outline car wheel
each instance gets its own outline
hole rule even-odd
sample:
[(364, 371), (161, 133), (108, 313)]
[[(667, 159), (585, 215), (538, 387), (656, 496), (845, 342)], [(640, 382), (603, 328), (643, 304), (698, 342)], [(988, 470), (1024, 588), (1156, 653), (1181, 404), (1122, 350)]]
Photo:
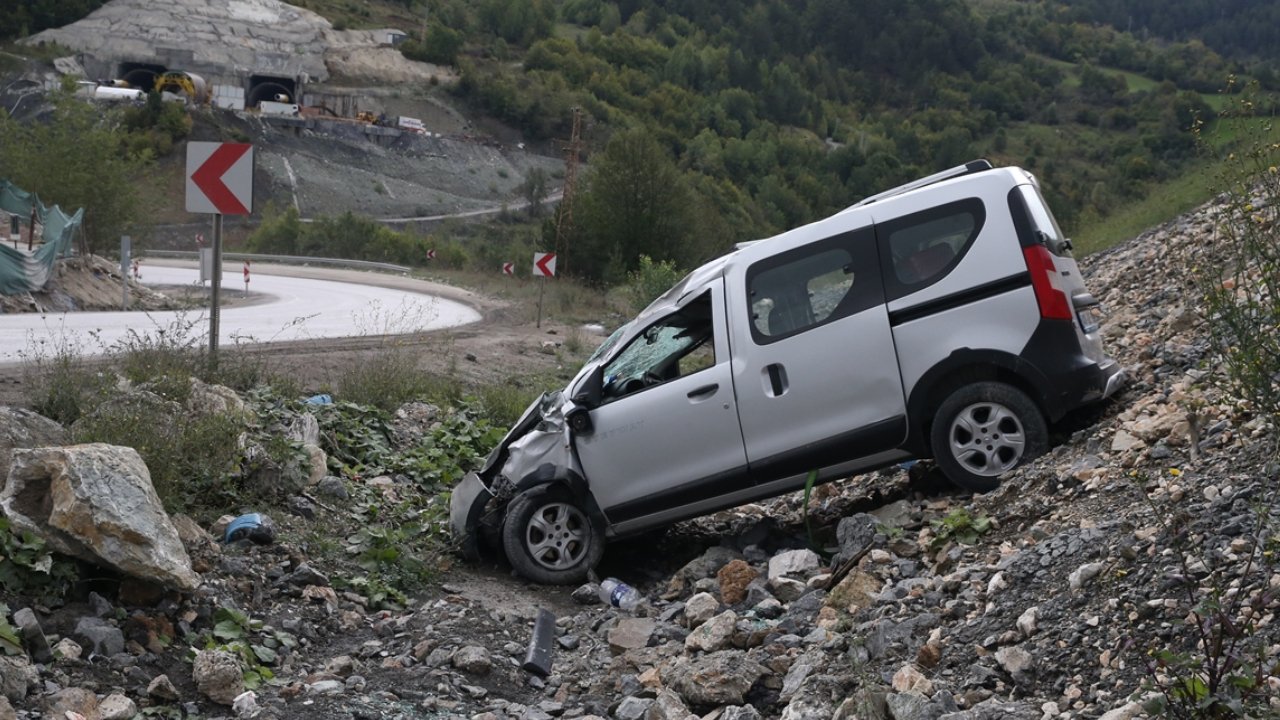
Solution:
[(1045, 452), (1047, 448), (1047, 426), (1044, 417), (1031, 399), (1017, 388), (1000, 382), (980, 382), (960, 387), (948, 396), (936, 412), (930, 434), (931, 447), (938, 465), (949, 479), (957, 485), (976, 492), (985, 492), (998, 487), (1001, 476), (1019, 465)]
[(505, 554), (515, 570), (521, 575), (540, 584), (568, 584), (582, 582), (603, 555), (604, 531), (579, 502), (565, 488), (557, 486), (543, 486), (520, 494), (508, 505), (502, 533)]

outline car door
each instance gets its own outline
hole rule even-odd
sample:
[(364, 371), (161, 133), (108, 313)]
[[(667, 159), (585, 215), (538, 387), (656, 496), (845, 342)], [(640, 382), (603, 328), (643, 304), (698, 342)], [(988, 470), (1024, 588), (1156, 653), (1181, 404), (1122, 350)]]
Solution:
[(593, 431), (575, 436), (577, 454), (596, 501), (614, 524), (695, 502), (745, 484), (746, 462), (732, 383), (729, 346), (725, 323), (723, 280), (716, 279), (677, 310), (653, 323), (606, 363), (604, 401), (590, 411)]
[(754, 482), (763, 483), (892, 449), (906, 438), (905, 406), (897, 358), (886, 309), (873, 228), (869, 225), (768, 255), (748, 264), (730, 284), (730, 313), (744, 313), (747, 317), (733, 326), (750, 328), (734, 347), (733, 369), (746, 452)]

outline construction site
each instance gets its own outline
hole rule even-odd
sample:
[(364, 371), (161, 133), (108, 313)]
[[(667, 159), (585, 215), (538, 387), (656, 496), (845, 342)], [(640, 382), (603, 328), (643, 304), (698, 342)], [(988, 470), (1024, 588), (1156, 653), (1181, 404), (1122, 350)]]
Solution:
[[(49, 67), (28, 67), (23, 74), (0, 82), (0, 105), (21, 121), (41, 113), (43, 95), (72, 77), (78, 82), (78, 94), (90, 102), (141, 102), (150, 91), (189, 106), (194, 123), (190, 140), (236, 140), (256, 146), (254, 208), (295, 208), (304, 220), (351, 211), (399, 227), (429, 227), (449, 217), (481, 217), (521, 206), (521, 188), (534, 168), (551, 180), (549, 194), (556, 197), (565, 174), (563, 147), (526, 148), (518, 133), (498, 125), (476, 126), (455, 105), (448, 90), (458, 79), (452, 68), (407, 60), (395, 46), (406, 36), (402, 29), (338, 30), (319, 14), (274, 0), (235, 0), (223, 4), (184, 0), (159, 5), (141, 0), (114, 0), (80, 21), (26, 38), (26, 45), (55, 44), (72, 52)], [(148, 242), (157, 247), (186, 247), (209, 219), (184, 212), (180, 195), (181, 160), (170, 157), (155, 172), (160, 185)], [(232, 238), (257, 221), (251, 217), (227, 227)]]

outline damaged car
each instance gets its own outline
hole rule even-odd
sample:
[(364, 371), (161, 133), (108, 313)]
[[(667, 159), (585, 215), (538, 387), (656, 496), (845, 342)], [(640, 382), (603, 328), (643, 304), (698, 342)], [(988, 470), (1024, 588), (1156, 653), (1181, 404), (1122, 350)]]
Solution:
[(499, 551), (518, 573), (539, 584), (580, 583), (602, 556), (606, 541), (802, 488), (811, 471), (821, 483), (916, 458), (931, 458), (952, 482), (977, 492), (996, 488), (1002, 475), (1048, 449), (1048, 426), (1074, 408), (1110, 397), (1124, 382), (1124, 372), (1102, 349), (1099, 331), (1101, 307), (1086, 288), (1064, 237), (1030, 172), (976, 161), (876, 195), (826, 219), (737, 249), (696, 269), (605, 340), (565, 388), (546, 394), (529, 407), (477, 472), (468, 474), (451, 495), (451, 527), (468, 557)]

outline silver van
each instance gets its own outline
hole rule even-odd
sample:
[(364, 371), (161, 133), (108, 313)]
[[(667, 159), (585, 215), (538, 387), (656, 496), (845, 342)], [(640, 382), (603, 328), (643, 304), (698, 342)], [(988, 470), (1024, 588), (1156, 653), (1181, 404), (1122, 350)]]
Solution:
[(566, 388), (545, 395), (528, 409), (476, 473), (471, 473), (452, 491), (451, 524), (465, 554), (475, 557), (483, 545), (497, 546), (520, 574), (539, 583), (578, 583), (600, 559), (606, 541), (800, 488), (812, 470), (821, 483), (915, 458), (932, 458), (949, 479), (976, 492), (995, 488), (1001, 475), (1047, 449), (1047, 425), (1077, 407), (1109, 397), (1124, 381), (1123, 369), (1102, 350), (1099, 334), (1100, 306), (1086, 289), (1070, 248), (1030, 173), (978, 160), (871, 197), (831, 217), (739, 248), (695, 270), (603, 342)]

